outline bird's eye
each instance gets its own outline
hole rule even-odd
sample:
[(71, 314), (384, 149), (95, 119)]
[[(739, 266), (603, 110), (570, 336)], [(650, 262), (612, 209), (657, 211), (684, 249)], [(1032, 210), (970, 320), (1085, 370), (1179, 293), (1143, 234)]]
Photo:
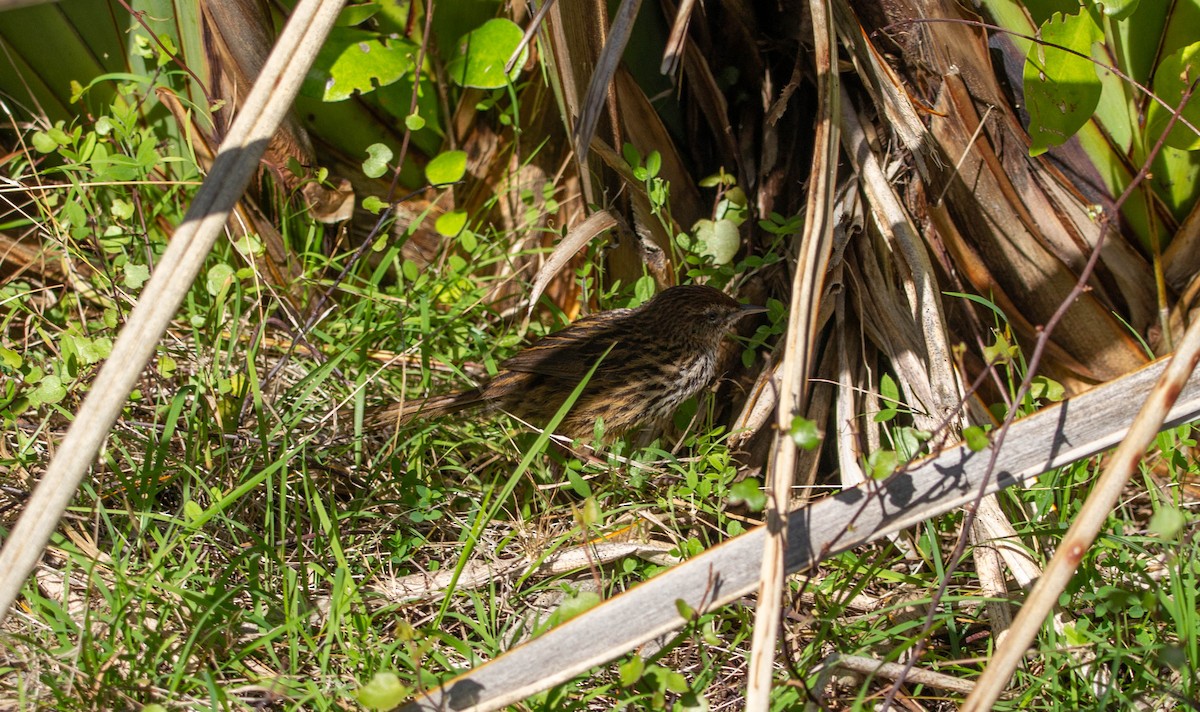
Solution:
[(715, 324), (720, 323), (721, 319), (721, 315), (715, 310), (710, 309), (705, 311), (704, 318), (707, 322), (711, 324)]

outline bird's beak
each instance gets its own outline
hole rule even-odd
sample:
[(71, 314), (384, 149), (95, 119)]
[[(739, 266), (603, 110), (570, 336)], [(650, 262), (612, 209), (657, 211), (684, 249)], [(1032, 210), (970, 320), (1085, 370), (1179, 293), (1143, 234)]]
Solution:
[(743, 317), (755, 314), (765, 313), (769, 310), (766, 307), (750, 304), (741, 305), (741, 316)]

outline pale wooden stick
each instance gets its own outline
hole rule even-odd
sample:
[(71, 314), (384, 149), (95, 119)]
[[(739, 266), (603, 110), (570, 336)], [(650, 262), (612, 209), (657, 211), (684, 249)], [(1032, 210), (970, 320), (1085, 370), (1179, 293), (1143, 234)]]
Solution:
[(839, 154), (839, 116), (840, 96), (836, 62), (836, 45), (831, 4), (822, 0), (810, 0), (819, 96), (819, 108), (804, 227), (796, 269), (782, 368), (782, 385), (773, 452), (766, 483), (767, 504), (766, 516), (768, 536), (764, 539), (759, 590), (748, 679), (746, 710), (764, 712), (769, 709), (771, 682), (786, 573), (784, 562), (788, 546), (787, 525), (797, 448), (789, 433), (793, 416), (805, 412), (812, 369), (819, 308), (833, 243), (834, 198)]
[(1125, 485), (1191, 376), (1200, 357), (1200, 319), (1190, 325), (1170, 362), (1143, 405), (1127, 434), (1107, 464), (1089, 496), (1015, 620), (1006, 638), (1001, 641), (991, 661), (962, 708), (964, 712), (978, 712), (991, 709), (1078, 566), (1081, 560), (1116, 504)]
[[(784, 564), (788, 572), (803, 570), (823, 559), (977, 500), (981, 488), (986, 495), (1112, 447), (1125, 437), (1136, 406), (1146, 398), (1165, 364), (1159, 362), (1013, 423), (993, 473), (987, 452), (975, 453), (961, 443), (921, 461), (883, 481), (871, 481), (820, 500), (789, 515), (789, 547)], [(762, 526), (708, 551), (507, 652), (485, 664), (443, 682), (403, 708), (404, 712), (475, 711), (499, 709), (567, 680), (689, 623), (680, 613), (679, 600), (701, 614), (751, 593), (759, 585), (766, 530)], [(1193, 375), (1172, 409), (1167, 424), (1174, 425), (1200, 418), (1200, 375)]]
[(343, 4), (337, 0), (303, 0), (296, 7), (222, 145), (209, 174), (159, 262), (53, 460), (29, 500), (0, 553), (0, 617), (2, 621), (39, 558), (149, 359), (153, 356), (158, 341), (177, 310), (255, 170), (270, 139), (287, 112), (309, 67)]

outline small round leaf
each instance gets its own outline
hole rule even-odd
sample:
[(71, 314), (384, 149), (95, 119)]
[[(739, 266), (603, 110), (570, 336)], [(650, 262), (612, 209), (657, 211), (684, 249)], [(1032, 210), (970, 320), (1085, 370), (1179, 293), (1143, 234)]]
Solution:
[(359, 689), (357, 696), (359, 702), (365, 707), (378, 710), (391, 709), (400, 705), (410, 694), (409, 688), (401, 682), (399, 677), (395, 673), (386, 671), (376, 673), (368, 683)]
[(744, 503), (752, 511), (761, 511), (766, 505), (766, 495), (761, 488), (759, 482), (753, 478), (747, 478), (730, 486), (729, 504)]
[(963, 438), (968, 448), (973, 452), (980, 452), (986, 449), (990, 443), (987, 433), (981, 426), (970, 426), (963, 429)]
[(821, 442), (821, 435), (815, 421), (810, 420), (799, 416), (795, 416), (792, 421), (789, 433), (797, 446), (807, 451), (814, 449)]
[(381, 143), (375, 143), (367, 147), (368, 158), (363, 163), (363, 171), (366, 176), (370, 178), (376, 178), (380, 177), (387, 171), (388, 163), (393, 157), (393, 152), (389, 147)]
[(61, 380), (58, 376), (52, 374), (46, 376), (39, 382), (37, 387), (31, 395), (30, 399), (38, 404), (56, 403), (65, 398), (67, 392)]
[(206, 276), (206, 288), (209, 294), (216, 297), (226, 285), (233, 279), (234, 271), (231, 266), (222, 263), (213, 266), (208, 272)]
[(869, 476), (877, 480), (885, 479), (894, 473), (899, 463), (899, 459), (896, 451), (886, 450), (879, 450), (869, 454), (867, 461), (867, 468)]
[(597, 593), (590, 591), (580, 591), (575, 595), (566, 597), (555, 611), (550, 615), (550, 622), (554, 625), (558, 625), (575, 617), (600, 604), (601, 600)]
[(1163, 504), (1152, 515), (1147, 528), (1153, 534), (1163, 539), (1172, 540), (1176, 539), (1183, 528), (1187, 523), (1187, 517), (1178, 509), (1169, 505)]
[(432, 159), (426, 166), (425, 171), (426, 177), (430, 184), (436, 186), (454, 183), (462, 179), (466, 170), (466, 155), (464, 151), (455, 150), (441, 153)]
[(442, 215), (435, 221), (435, 228), (438, 233), (446, 237), (455, 237), (462, 231), (466, 224), (467, 220), (467, 212), (460, 210), (455, 210)]
[(703, 219), (696, 222), (693, 228), (696, 238), (700, 245), (698, 254), (710, 257), (715, 265), (724, 265), (732, 261), (740, 245), (740, 238), (737, 226), (732, 220), (724, 219), (715, 221)]
[(636, 655), (634, 657), (619, 666), (619, 683), (625, 687), (630, 687), (641, 679), (645, 666), (644, 659)]
[(386, 202), (377, 196), (369, 195), (362, 200), (362, 208), (374, 214), (378, 214), (387, 206)]
[(130, 262), (126, 262), (123, 267), (124, 278), (123, 282), (125, 287), (131, 289), (140, 289), (145, 282), (149, 279), (150, 273), (149, 266), (137, 264)]

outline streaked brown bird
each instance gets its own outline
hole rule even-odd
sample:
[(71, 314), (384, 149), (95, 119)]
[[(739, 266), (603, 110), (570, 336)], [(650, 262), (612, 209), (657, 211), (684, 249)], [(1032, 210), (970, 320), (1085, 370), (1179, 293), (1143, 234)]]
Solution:
[(764, 307), (743, 305), (711, 286), (691, 285), (671, 287), (637, 308), (611, 310), (588, 316), (544, 338), (500, 364), (498, 373), (475, 388), (383, 406), (366, 415), (368, 428), (390, 428), (415, 418), (435, 418), (479, 405), (500, 409), (543, 428), (593, 367), (595, 371), (555, 432), (572, 439), (590, 438), (598, 420), (602, 420), (606, 440), (641, 425), (661, 426), (684, 401), (711, 385), (717, 375), (718, 353), (723, 339), (742, 317), (766, 311)]

